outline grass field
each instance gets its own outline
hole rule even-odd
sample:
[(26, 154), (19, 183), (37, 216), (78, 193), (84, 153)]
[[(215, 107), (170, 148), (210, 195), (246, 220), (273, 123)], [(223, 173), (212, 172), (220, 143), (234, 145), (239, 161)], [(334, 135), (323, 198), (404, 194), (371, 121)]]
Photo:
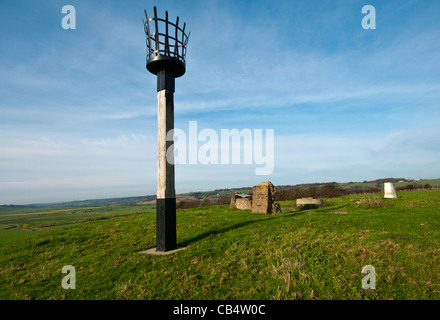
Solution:
[(1, 230), (0, 233), (0, 243), (3, 244), (9, 244), (16, 241), (21, 240), (27, 237), (32, 236), (38, 233), (39, 232), (31, 232), (19, 229), (10, 229), (6, 230)]
[[(137, 253), (155, 245), (155, 214), (151, 212), (77, 224), (42, 232), (26, 239), (0, 245), (0, 299), (440, 299), (440, 190), (398, 192), (398, 199), (382, 199), (380, 195), (368, 195), (326, 199), (325, 206), (315, 210), (266, 215), (219, 206), (181, 210), (177, 212), (178, 243), (187, 249), (167, 256), (153, 256)], [(64, 265), (73, 265), (76, 269), (76, 290), (64, 290), (61, 286), (63, 275), (60, 271)], [(376, 290), (364, 290), (360, 284), (364, 275), (361, 271), (366, 264), (376, 268)], [(281, 206), (290, 206), (295, 203), (286, 201)]]

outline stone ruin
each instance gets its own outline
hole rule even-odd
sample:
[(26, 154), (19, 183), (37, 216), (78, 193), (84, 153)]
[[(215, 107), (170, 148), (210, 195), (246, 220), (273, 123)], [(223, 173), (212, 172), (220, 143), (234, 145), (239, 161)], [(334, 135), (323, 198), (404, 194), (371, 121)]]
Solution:
[(252, 213), (269, 213), (276, 212), (276, 206), (274, 206), (274, 196), (276, 189), (274, 185), (270, 182), (265, 182), (257, 185), (253, 187), (252, 204)]
[(257, 185), (253, 187), (253, 192), (252, 196), (238, 193), (234, 193), (231, 198), (230, 207), (235, 207), (242, 210), (252, 210), (253, 213), (281, 213), (281, 209), (279, 204), (274, 203), (274, 194), (276, 193), (276, 189), (274, 185), (270, 182), (265, 182)]
[(232, 208), (234, 207), (241, 210), (251, 210), (252, 208), (252, 197), (249, 195), (238, 193), (234, 193), (231, 198), (230, 207)]

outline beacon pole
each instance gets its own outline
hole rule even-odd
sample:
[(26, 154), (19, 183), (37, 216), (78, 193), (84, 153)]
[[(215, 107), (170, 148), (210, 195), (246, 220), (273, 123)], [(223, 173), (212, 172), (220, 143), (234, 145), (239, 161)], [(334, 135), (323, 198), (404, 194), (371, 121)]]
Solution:
[(157, 80), (158, 118), (158, 170), (156, 210), (156, 251), (167, 251), (176, 249), (176, 208), (175, 185), (174, 151), (170, 150), (167, 158), (167, 150), (173, 147), (173, 141), (167, 138), (167, 133), (174, 129), (174, 105), (173, 101), (174, 87), (174, 74), (166, 70), (161, 70), (158, 74)]
[(156, 209), (156, 251), (167, 252), (177, 248), (176, 237), (176, 207), (175, 182), (173, 132), (174, 128), (174, 104), (175, 78), (182, 76), (185, 72), (185, 67), (186, 48), (189, 35), (185, 34), (185, 23), (182, 30), (179, 26), (179, 16), (174, 24), (168, 20), (168, 11), (165, 12), (165, 19), (158, 18), (156, 6), (154, 9), (154, 17), (149, 19), (145, 10), (146, 21), (144, 23), (144, 28), (147, 38), (147, 61), (146, 68), (157, 77), (158, 121), (158, 171)]

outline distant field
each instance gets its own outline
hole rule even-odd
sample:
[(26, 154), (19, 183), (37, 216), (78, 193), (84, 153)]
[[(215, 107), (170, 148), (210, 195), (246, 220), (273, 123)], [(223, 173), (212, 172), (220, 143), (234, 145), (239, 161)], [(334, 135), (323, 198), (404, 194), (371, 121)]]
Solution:
[(10, 243), (14, 241), (34, 234), (40, 231), (51, 229), (59, 226), (63, 226), (71, 224), (82, 223), (97, 220), (107, 219), (122, 215), (138, 214), (155, 211), (153, 204), (139, 206), (89, 207), (53, 208), (51, 207), (33, 208), (21, 208), (19, 207), (5, 208), (0, 212), (0, 244), (5, 243)]
[[(182, 251), (168, 256), (151, 256), (137, 253), (155, 245), (155, 216), (153, 212), (115, 217), (111, 219), (71, 225), (41, 232), (23, 241), (18, 240), (7, 245), (0, 245), (0, 299), (308, 299), (440, 299), (440, 190), (398, 192), (398, 199), (385, 199), (379, 194), (363, 195), (326, 199), (323, 208), (307, 211), (290, 211), (285, 208), (283, 213), (269, 215), (231, 209), (226, 205), (181, 210), (177, 212), (177, 229), (178, 243), (187, 247)], [(74, 265), (77, 273), (76, 290), (63, 290), (61, 268), (65, 265)], [(361, 271), (364, 265), (373, 265), (377, 273), (376, 290), (364, 290), (360, 284), (364, 276)], [(282, 207), (294, 207), (295, 201), (282, 201)]]
[[(431, 180), (423, 180), (413, 181), (411, 182), (412, 184), (423, 185), (429, 184), (430, 185), (433, 187), (440, 187), (440, 180), (436, 179), (438, 180), (429, 179)], [(402, 182), (404, 183), (393, 183), (394, 187), (399, 187), (404, 186), (410, 184), (408, 183)]]

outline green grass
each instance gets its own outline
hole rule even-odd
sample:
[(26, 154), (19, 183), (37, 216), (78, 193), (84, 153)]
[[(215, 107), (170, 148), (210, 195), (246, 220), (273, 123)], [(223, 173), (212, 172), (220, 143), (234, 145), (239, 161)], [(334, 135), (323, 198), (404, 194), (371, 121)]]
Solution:
[(16, 241), (21, 240), (22, 240), (27, 237), (32, 236), (37, 234), (37, 232), (32, 232), (19, 229), (10, 229), (8, 230), (2, 230), (0, 233), (0, 243), (3, 244), (7, 245)]
[[(0, 246), (0, 299), (440, 299), (440, 190), (398, 192), (399, 199), (382, 199), (380, 195), (349, 196), (340, 198), (326, 199), (324, 208), (304, 212), (286, 212), (272, 215), (256, 214), (220, 206), (177, 210), (178, 244), (186, 246), (185, 250), (166, 256), (143, 255), (137, 252), (155, 246), (155, 216), (153, 212), (73, 225), (44, 232), (23, 240)], [(65, 290), (60, 286), (63, 275), (60, 271), (64, 265), (73, 265), (76, 269), (76, 290)], [(374, 265), (377, 275), (375, 290), (363, 290), (361, 268), (366, 265)], [(292, 206), (294, 202), (285, 201), (281, 206)]]

